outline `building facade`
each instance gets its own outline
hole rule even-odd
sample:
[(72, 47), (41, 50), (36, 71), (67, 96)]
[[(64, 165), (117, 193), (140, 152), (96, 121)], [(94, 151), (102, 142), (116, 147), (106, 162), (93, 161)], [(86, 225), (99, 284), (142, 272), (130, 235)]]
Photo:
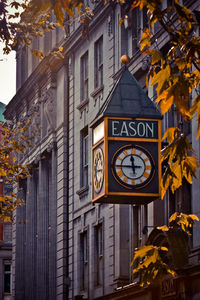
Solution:
[[(81, 25), (76, 19), (68, 29), (70, 37), (65, 37), (63, 31), (58, 29), (54, 32), (48, 32), (43, 40), (33, 40), (33, 48), (40, 48), (47, 56), (39, 63), (26, 48), (17, 50), (17, 93), (7, 106), (5, 114), (7, 120), (20, 121), (31, 119), (30, 135), (35, 126), (41, 126), (41, 135), (34, 136), (34, 146), (21, 157), (22, 161), (32, 163), (31, 177), (20, 183), (22, 190), (20, 195), (26, 202), (25, 206), (17, 208), (13, 228), (13, 299), (22, 300), (105, 299), (196, 299), (200, 298), (199, 279), (199, 224), (195, 227), (191, 242), (190, 260), (186, 272), (176, 280), (166, 278), (160, 286), (154, 286), (148, 289), (141, 289), (133, 280), (130, 266), (135, 248), (145, 243), (149, 237), (157, 238), (153, 227), (166, 224), (170, 215), (178, 209), (180, 193), (174, 196), (168, 193), (164, 201), (157, 200), (147, 205), (107, 204), (91, 204), (92, 163), (91, 159), (92, 133), (90, 125), (103, 105), (115, 83), (121, 75), (123, 67), (119, 58), (126, 52), (131, 58), (128, 68), (152, 100), (154, 100), (154, 89), (146, 90), (145, 81), (149, 64), (149, 57), (142, 56), (138, 44), (142, 31), (147, 25), (146, 11), (135, 11), (130, 13), (128, 23), (119, 27), (119, 20), (126, 12), (126, 7), (112, 2), (104, 5), (103, 1), (90, 1), (89, 5), (94, 11), (94, 16), (89, 25), (89, 40), (81, 38)], [(182, 212), (200, 215), (199, 198), (199, 181), (197, 180), (191, 187), (186, 184), (182, 187), (183, 203)], [(165, 53), (168, 41), (168, 37), (156, 23), (154, 31), (157, 47)], [(196, 123), (182, 124), (199, 158), (199, 143), (195, 139), (195, 131)], [(173, 108), (162, 120), (162, 130), (176, 123), (176, 113)], [(61, 59), (52, 55), (50, 49), (61, 46), (64, 50), (65, 58)], [(200, 2), (186, 1), (192, 10), (197, 8)], [(162, 6), (166, 7), (170, 2), (164, 0)]]
[[(3, 300), (10, 300), (11, 298), (11, 282), (12, 262), (12, 227), (11, 223), (4, 223), (0, 219), (0, 298)], [(0, 176), (0, 197), (4, 193), (8, 193), (8, 185), (5, 185), (4, 178)], [(0, 102), (0, 144), (1, 142), (1, 128), (2, 124), (4, 121), (3, 113), (5, 109), (5, 104), (4, 104)]]

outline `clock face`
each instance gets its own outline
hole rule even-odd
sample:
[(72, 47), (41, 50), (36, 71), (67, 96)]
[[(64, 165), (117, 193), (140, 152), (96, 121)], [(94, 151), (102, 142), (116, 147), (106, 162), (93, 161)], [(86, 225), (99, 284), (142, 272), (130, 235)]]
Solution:
[(154, 172), (154, 165), (153, 160), (149, 152), (143, 148), (138, 146), (130, 145), (126, 145), (118, 150), (113, 157), (112, 164), (112, 168), (113, 174), (115, 178), (119, 183), (125, 187), (134, 188), (139, 188), (149, 183), (153, 176)]
[(94, 189), (96, 193), (99, 193), (101, 190), (103, 184), (104, 178), (104, 157), (103, 152), (101, 148), (98, 148), (95, 152), (94, 156), (93, 165), (94, 183)]

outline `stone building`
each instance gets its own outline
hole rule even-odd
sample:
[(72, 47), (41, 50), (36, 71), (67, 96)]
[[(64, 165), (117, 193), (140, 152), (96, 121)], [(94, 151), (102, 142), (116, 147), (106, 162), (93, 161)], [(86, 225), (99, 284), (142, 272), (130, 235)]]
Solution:
[[(4, 223), (0, 220), (0, 299), (5, 300), (10, 300), (11, 298), (11, 280), (12, 260), (12, 227), (11, 223)], [(4, 193), (8, 192), (8, 185), (5, 185), (4, 180), (4, 178), (0, 176), (0, 196)], [(6, 105), (1, 102), (0, 103), (0, 122), (4, 122), (3, 111), (4, 113), (5, 106)], [(2, 124), (0, 124), (0, 132), (1, 132), (1, 128)], [(1, 141), (1, 133), (0, 134), (0, 143)]]
[[(147, 205), (91, 204), (91, 152), (92, 140), (90, 124), (98, 113), (112, 88), (122, 73), (121, 56), (126, 52), (131, 58), (129, 69), (151, 99), (154, 100), (154, 91), (151, 87), (146, 91), (145, 82), (149, 62), (147, 57), (141, 55), (138, 43), (142, 31), (147, 25), (146, 11), (133, 11), (129, 16), (129, 22), (119, 27), (119, 20), (125, 12), (125, 7), (111, 1), (104, 6), (103, 1), (89, 1), (89, 5), (94, 11), (94, 16), (89, 25), (89, 40), (81, 38), (81, 23), (76, 21), (68, 28), (70, 36), (65, 38), (63, 31), (58, 29), (54, 32), (48, 32), (43, 40), (33, 40), (33, 48), (39, 47), (47, 56), (39, 63), (26, 48), (20, 49), (16, 52), (17, 66), (17, 93), (6, 107), (5, 119), (22, 122), (27, 119), (32, 119), (34, 126), (41, 126), (41, 136), (35, 136), (34, 146), (25, 153), (22, 160), (33, 164), (32, 176), (21, 182), (26, 205), (16, 210), (16, 222), (13, 226), (13, 299), (18, 300), (102, 299), (200, 299), (199, 278), (199, 252), (200, 242), (198, 225), (194, 230), (191, 242), (190, 261), (186, 272), (176, 280), (166, 279), (162, 285), (162, 290), (156, 287), (141, 289), (133, 282), (130, 265), (135, 247), (142, 245), (149, 237), (158, 238), (153, 228), (159, 225), (166, 224), (169, 216), (178, 208), (180, 195), (167, 194), (165, 201), (157, 200)], [(191, 187), (185, 184), (182, 191), (183, 197), (183, 211), (200, 215), (199, 198), (199, 181), (197, 180)], [(165, 52), (167, 45), (168, 37), (159, 26), (155, 23), (155, 37), (158, 48)], [(196, 123), (182, 124), (199, 158), (199, 143), (195, 139), (195, 132)], [(176, 113), (173, 109), (162, 121), (162, 130), (174, 124), (176, 119)], [(50, 50), (62, 46), (65, 58), (61, 59), (51, 54)], [(198, 7), (200, 1), (186, 1), (192, 10)], [(162, 5), (166, 7), (169, 1), (165, 0)], [(30, 126), (30, 133), (34, 129)]]

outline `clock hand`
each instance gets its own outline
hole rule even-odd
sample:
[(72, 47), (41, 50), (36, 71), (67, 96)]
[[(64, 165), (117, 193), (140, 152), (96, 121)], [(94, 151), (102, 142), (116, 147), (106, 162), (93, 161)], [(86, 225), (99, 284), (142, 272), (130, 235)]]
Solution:
[(135, 169), (134, 158), (131, 154), (130, 160), (132, 164), (133, 174), (135, 174)]
[[(114, 165), (117, 167), (123, 167), (124, 168), (125, 167), (132, 168), (132, 165)], [(142, 166), (135, 166), (135, 168), (142, 168)]]
[(133, 156), (131, 154), (130, 160), (132, 164), (131, 166), (133, 170), (133, 174), (135, 175), (135, 169), (137, 168), (141, 168), (141, 166), (138, 166), (134, 164), (134, 160), (135, 161)]

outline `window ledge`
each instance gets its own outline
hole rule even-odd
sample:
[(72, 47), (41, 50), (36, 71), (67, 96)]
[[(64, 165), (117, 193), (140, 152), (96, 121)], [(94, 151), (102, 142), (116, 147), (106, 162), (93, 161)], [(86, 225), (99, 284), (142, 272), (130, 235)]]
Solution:
[(92, 95), (90, 96), (94, 98), (95, 97), (101, 92), (103, 91), (104, 87), (104, 85), (103, 85), (99, 87), (98, 87), (89, 95)]
[(81, 187), (76, 193), (79, 197), (80, 198), (81, 198), (88, 195), (89, 186), (87, 185), (88, 186)]
[(81, 102), (76, 108), (81, 112), (83, 111), (89, 102), (89, 99), (88, 98), (82, 101)]

